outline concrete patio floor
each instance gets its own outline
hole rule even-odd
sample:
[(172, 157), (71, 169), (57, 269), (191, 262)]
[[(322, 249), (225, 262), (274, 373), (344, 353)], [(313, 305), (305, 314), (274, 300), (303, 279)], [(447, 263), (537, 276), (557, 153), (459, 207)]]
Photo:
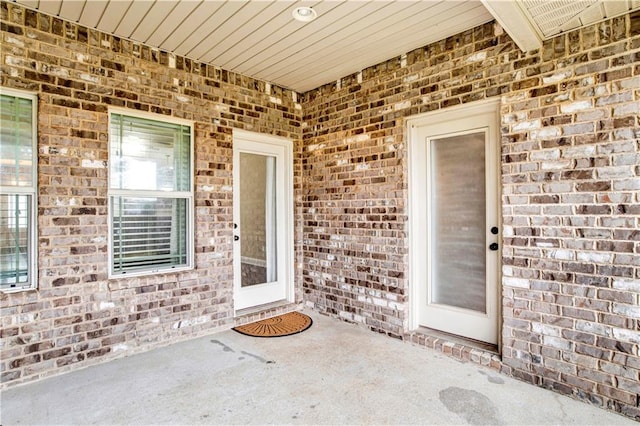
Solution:
[(161, 348), (30, 384), (7, 389), (1, 395), (1, 425), (70, 424), (469, 424), (560, 424), (592, 425), (637, 424), (629, 419), (518, 381), (471, 363), (462, 363), (431, 350), (417, 347), (317, 314), (306, 312), (312, 316), (315, 325), (299, 335), (269, 339), (253, 338), (227, 331)]

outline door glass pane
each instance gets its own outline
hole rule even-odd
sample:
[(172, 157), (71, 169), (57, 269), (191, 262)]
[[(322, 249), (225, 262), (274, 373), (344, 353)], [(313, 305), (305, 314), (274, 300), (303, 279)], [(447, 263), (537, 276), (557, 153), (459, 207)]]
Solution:
[(485, 232), (486, 224), (485, 193), (485, 132), (432, 139), (429, 144), (430, 166), (432, 229), (431, 234), (431, 263), (432, 267), (431, 284), (431, 302), (482, 312), (486, 310), (486, 286), (485, 277), (486, 263)]
[(241, 260), (241, 287), (277, 281), (276, 252), (276, 211), (275, 168), (276, 164), (275, 157), (264, 155), (245, 153), (240, 153), (240, 228)]

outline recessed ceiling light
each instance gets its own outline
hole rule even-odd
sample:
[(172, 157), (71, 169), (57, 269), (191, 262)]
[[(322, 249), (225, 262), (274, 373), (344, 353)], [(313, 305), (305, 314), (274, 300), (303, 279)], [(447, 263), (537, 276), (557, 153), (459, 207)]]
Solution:
[(301, 22), (309, 22), (314, 20), (317, 16), (316, 11), (310, 7), (299, 7), (294, 9), (292, 13), (294, 19)]

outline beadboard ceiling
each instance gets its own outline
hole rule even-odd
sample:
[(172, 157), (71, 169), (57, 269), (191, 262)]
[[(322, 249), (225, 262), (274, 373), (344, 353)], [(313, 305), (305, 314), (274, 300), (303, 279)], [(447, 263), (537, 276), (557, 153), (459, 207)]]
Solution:
[[(403, 1), (363, 0), (243, 0), (228, 1), (214, 0), (12, 0), (25, 7), (186, 57), (270, 82), (300, 92), (304, 92), (417, 48), (496, 19), (524, 51), (538, 48), (542, 40), (566, 31), (640, 8), (640, 0), (525, 0), (517, 1), (491, 0), (407, 0)], [(292, 19), (292, 10), (300, 6), (311, 6), (318, 14), (318, 19), (309, 23), (302, 23)]]

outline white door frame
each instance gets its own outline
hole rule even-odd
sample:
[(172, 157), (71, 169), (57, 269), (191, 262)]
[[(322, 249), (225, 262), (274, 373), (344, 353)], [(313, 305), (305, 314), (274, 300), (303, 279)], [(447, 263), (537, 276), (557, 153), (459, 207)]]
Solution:
[[(241, 265), (240, 240), (234, 242), (233, 264), (234, 268), (234, 312), (240, 310), (268, 303), (284, 300), (290, 302), (294, 302), (294, 287), (293, 282), (294, 272), (293, 231), (294, 212), (293, 207), (293, 141), (284, 138), (242, 130), (234, 129), (233, 134), (233, 213), (234, 223), (238, 223), (240, 208), (240, 195), (236, 185), (239, 181), (240, 173), (238, 160), (240, 152), (267, 155), (276, 154), (276, 186), (280, 182), (281, 188), (277, 188), (281, 193), (281, 197), (277, 197), (276, 203), (280, 204), (276, 209), (277, 236), (267, 248), (267, 262), (272, 261), (272, 252), (277, 244), (277, 283), (260, 284), (243, 288), (241, 286)], [(266, 302), (254, 303), (246, 303), (247, 299), (262, 299), (269, 298)], [(234, 229), (234, 236), (239, 235), (241, 229)], [(267, 217), (270, 224), (273, 218)], [(266, 188), (272, 192), (275, 188)], [(274, 292), (272, 298), (270, 292)], [(269, 170), (273, 167), (268, 165)]]
[[(499, 176), (500, 154), (499, 143), (500, 139), (499, 124), (499, 99), (476, 102), (418, 115), (407, 120), (408, 170), (409, 181), (408, 185), (409, 193), (408, 204), (409, 220), (408, 224), (409, 234), (409, 295), (410, 299), (409, 324), (410, 331), (420, 328), (421, 300), (427, 297), (425, 280), (428, 273), (428, 244), (425, 240), (429, 225), (425, 219), (416, 216), (415, 211), (426, 211), (427, 200), (425, 184), (426, 180), (425, 161), (423, 156), (425, 152), (424, 143), (418, 136), (419, 127), (450, 123), (479, 115), (493, 115), (492, 123), (489, 123), (489, 131), (492, 135), (496, 144), (496, 155), (492, 156), (487, 153), (486, 170), (487, 174), (495, 172), (494, 176), (486, 178), (494, 180), (497, 202), (495, 208), (498, 228), (502, 230), (501, 221)], [(500, 344), (501, 292), (501, 273), (500, 268), (501, 250), (495, 253), (498, 258), (495, 280), (496, 291), (495, 300), (488, 300), (489, 309), (493, 310), (497, 316), (496, 321), (498, 348)], [(496, 241), (501, 245), (501, 232), (496, 236)], [(457, 131), (451, 127), (450, 133)]]

